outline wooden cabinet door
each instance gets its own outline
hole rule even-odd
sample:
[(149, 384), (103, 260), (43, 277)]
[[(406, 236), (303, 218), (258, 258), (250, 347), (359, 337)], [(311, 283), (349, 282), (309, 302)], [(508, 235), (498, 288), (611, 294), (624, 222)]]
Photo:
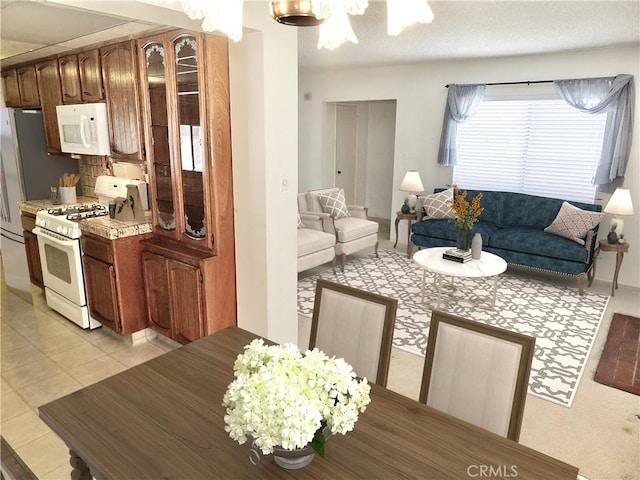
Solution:
[(17, 76), (20, 95), (20, 103), (22, 107), (36, 107), (41, 105), (37, 82), (35, 66), (31, 65), (30, 66), (22, 67), (17, 69)]
[(31, 283), (44, 290), (44, 285), (41, 262), (38, 245), (37, 236), (30, 231), (24, 229), (23, 234), (25, 245), (26, 252), (28, 269)]
[(139, 95), (137, 75), (137, 64), (135, 52), (134, 41), (128, 41), (101, 48), (100, 50), (102, 73), (109, 119), (112, 158), (139, 161), (144, 160), (144, 153), (141, 142)]
[(100, 63), (100, 53), (98, 49), (83, 52), (78, 54), (78, 62), (81, 90), (82, 101), (87, 102), (98, 102), (104, 100), (103, 84)]
[(13, 68), (8, 70), (3, 70), (1, 74), (3, 83), (3, 88), (5, 103), (6, 107), (20, 107), (21, 105), (20, 95), (18, 83), (17, 71)]
[(200, 269), (196, 267), (172, 260), (169, 265), (172, 311), (173, 325), (173, 339), (183, 344), (196, 340), (204, 336), (204, 323), (202, 293), (202, 278)]
[(168, 260), (164, 257), (148, 252), (142, 252), (142, 263), (145, 291), (145, 295), (147, 303), (147, 318), (149, 327), (168, 337), (171, 337), (171, 310), (170, 291), (168, 269)]
[(85, 278), (89, 308), (91, 316), (100, 322), (105, 326), (119, 333), (121, 332), (121, 324), (119, 314), (114, 268), (111, 264), (105, 263), (92, 257), (85, 255), (83, 258)]
[(65, 104), (73, 104), (82, 102), (80, 80), (77, 55), (68, 55), (58, 59), (61, 83), (62, 99)]
[(37, 78), (39, 86), (47, 147), (48, 153), (61, 153), (61, 144), (56, 112), (56, 106), (62, 104), (62, 98), (60, 78), (57, 59), (47, 61), (38, 63), (36, 67)]

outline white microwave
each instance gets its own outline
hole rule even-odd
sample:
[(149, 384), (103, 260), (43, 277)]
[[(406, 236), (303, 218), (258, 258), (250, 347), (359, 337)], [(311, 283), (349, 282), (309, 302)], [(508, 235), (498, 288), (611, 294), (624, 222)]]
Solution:
[(62, 152), (89, 155), (110, 155), (110, 143), (108, 125), (107, 109), (105, 103), (85, 103), (87, 104), (57, 105), (56, 109)]

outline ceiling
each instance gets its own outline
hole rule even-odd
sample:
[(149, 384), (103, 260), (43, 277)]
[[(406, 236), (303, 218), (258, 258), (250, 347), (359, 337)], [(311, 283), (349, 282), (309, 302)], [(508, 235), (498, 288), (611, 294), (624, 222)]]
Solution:
[[(345, 44), (333, 51), (317, 50), (318, 27), (299, 28), (299, 65), (301, 70), (328, 69), (429, 61), (458, 58), (491, 57), (579, 50), (604, 47), (640, 45), (640, 1), (565, 1), (511, 1), (429, 1), (436, 19), (430, 24), (412, 26), (395, 38), (386, 34), (386, 4), (382, 1), (371, 0), (364, 15), (351, 17), (352, 25), (360, 44)], [(43, 0), (0, 0), (0, 56), (3, 67), (158, 27), (160, 22), (141, 21), (121, 15), (105, 14), (72, 8)], [(118, 0), (118, 12), (133, 12), (138, 3)], [(167, 18), (165, 9), (155, 19)], [(265, 4), (265, 15), (268, 15), (268, 1), (258, 0)], [(157, 0), (158, 5), (166, 4), (166, 0)]]

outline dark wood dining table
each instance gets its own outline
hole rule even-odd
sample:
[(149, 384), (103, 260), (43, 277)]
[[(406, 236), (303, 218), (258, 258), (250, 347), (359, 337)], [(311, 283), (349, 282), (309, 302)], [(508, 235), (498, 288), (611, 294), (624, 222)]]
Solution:
[(542, 453), (462, 421), (380, 386), (372, 385), (370, 404), (347, 435), (334, 435), (327, 441), (325, 457), (316, 456), (311, 464), (299, 470), (286, 470), (274, 463), (272, 456), (265, 456), (257, 466), (249, 461), (250, 441), (241, 446), (225, 433), (223, 396), (229, 383), (233, 380), (233, 365), (237, 356), (256, 335), (236, 327), (229, 328), (169, 352), (147, 362), (39, 407), (39, 416), (69, 446), (74, 478), (121, 479), (239, 479), (252, 478), (345, 479), (484, 479), (488, 478), (576, 480), (578, 469)]

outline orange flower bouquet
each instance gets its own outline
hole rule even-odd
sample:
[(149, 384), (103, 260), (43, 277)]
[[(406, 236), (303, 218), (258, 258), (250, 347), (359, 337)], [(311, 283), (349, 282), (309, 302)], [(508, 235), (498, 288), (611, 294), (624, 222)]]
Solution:
[(483, 195), (480, 191), (473, 199), (471, 204), (466, 200), (467, 192), (461, 192), (457, 185), (453, 185), (454, 191), (454, 201), (451, 202), (451, 206), (455, 213), (456, 219), (451, 221), (457, 225), (460, 230), (470, 230), (473, 228), (473, 224), (477, 222), (484, 209), (484, 208), (479, 205)]

